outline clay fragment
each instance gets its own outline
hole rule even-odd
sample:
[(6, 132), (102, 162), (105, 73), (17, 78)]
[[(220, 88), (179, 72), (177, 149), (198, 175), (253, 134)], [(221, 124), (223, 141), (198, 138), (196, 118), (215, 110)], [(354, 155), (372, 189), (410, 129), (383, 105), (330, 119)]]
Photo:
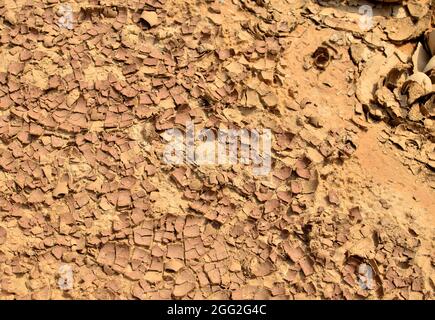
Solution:
[(149, 27), (153, 27), (158, 25), (160, 22), (159, 18), (156, 12), (154, 11), (143, 11), (140, 17), (142, 21), (144, 21)]
[(331, 189), (328, 193), (328, 200), (331, 204), (338, 205), (340, 204), (340, 202), (336, 191), (332, 190)]
[(430, 30), (432, 31), (428, 31), (425, 35), (425, 45), (427, 52), (429, 52), (433, 57), (435, 54), (435, 30)]

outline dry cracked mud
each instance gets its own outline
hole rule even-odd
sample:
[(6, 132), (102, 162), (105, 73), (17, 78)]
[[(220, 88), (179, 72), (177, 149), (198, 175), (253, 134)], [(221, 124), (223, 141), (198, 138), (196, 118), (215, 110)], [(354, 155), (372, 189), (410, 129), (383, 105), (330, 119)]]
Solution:
[[(0, 0), (0, 299), (434, 299), (435, 280), (434, 220), (435, 210), (435, 4), (427, 0), (382, 1), (250, 0), (135, 0), (44, 1)], [(168, 129), (186, 130), (188, 120), (199, 129), (207, 128), (214, 132), (231, 129), (272, 130), (270, 173), (261, 176), (253, 174), (252, 163), (205, 165), (192, 162), (173, 164), (163, 161)]]

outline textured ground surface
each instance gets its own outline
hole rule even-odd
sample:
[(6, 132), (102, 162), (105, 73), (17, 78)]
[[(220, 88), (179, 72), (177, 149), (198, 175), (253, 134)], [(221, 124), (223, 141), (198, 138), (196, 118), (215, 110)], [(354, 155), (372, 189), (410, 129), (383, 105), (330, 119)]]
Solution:
[[(206, 1), (181, 0), (117, 1), (24, 1), (0, 0), (0, 299), (404, 299), (434, 299), (435, 280), (434, 266), (435, 168), (434, 130), (435, 108), (431, 71), (424, 71), (430, 77), (407, 81), (412, 74), (423, 70), (431, 53), (424, 36), (435, 24), (429, 1), (409, 1), (399, 4), (357, 1), (273, 0), (228, 0)], [(251, 165), (168, 165), (163, 161), (164, 129), (181, 128), (188, 119), (199, 128), (272, 129), (272, 170), (268, 176), (253, 176)], [(369, 30), (361, 30), (361, 5), (375, 6)], [(361, 263), (373, 270), (371, 286), (363, 286), (365, 274), (360, 274)]]

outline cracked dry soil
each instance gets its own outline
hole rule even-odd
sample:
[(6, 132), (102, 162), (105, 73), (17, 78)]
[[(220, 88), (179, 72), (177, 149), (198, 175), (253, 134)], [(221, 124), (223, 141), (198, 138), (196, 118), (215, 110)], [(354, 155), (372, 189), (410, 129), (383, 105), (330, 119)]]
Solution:
[[(435, 126), (435, 58), (434, 4), (427, 0), (384, 1), (248, 0), (42, 1), (0, 0), (0, 299), (433, 299), (435, 282), (434, 220), (435, 208)], [(165, 129), (180, 128), (189, 120), (199, 128), (217, 130), (223, 128), (271, 129), (272, 133), (272, 171), (266, 176), (253, 176), (250, 165), (224, 165), (168, 164), (163, 161)], [(362, 29), (361, 5), (372, 13)], [(360, 269), (361, 264), (372, 271), (370, 278)]]

